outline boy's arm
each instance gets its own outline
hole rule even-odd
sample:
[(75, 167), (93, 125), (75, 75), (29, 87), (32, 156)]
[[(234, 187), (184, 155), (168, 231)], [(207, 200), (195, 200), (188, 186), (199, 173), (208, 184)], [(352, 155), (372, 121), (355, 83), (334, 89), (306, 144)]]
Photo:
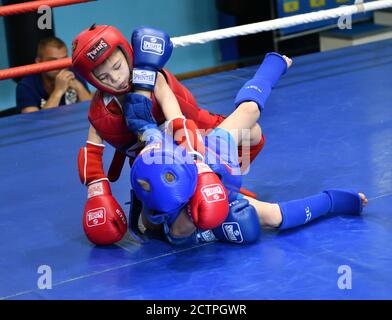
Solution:
[(161, 107), (166, 120), (168, 121), (175, 118), (183, 117), (181, 109), (176, 97), (166, 81), (165, 77), (162, 73), (158, 73), (156, 85), (154, 89), (154, 93), (157, 100)]

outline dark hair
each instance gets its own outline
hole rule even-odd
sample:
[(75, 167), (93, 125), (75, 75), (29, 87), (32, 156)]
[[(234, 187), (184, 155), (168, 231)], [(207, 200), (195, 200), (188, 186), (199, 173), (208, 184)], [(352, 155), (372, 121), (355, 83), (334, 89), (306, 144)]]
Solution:
[(47, 37), (40, 40), (37, 47), (37, 56), (40, 57), (41, 57), (44, 49), (48, 46), (52, 46), (59, 49), (65, 47), (66, 49), (66, 45), (64, 41), (56, 37), (52, 36), (48, 37)]

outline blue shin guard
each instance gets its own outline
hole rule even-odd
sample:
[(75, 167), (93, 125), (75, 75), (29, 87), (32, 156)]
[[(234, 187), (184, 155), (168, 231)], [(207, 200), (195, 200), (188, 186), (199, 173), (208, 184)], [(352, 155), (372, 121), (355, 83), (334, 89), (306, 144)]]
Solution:
[(256, 103), (261, 111), (263, 110), (267, 100), (270, 95), (272, 89), (276, 84), (282, 75), (286, 73), (287, 69), (287, 62), (282, 56), (276, 53), (268, 53), (253, 78), (244, 84), (244, 85), (239, 91), (235, 99), (235, 109), (243, 102), (248, 101), (252, 101)]
[(362, 210), (362, 201), (358, 194), (354, 192), (342, 189), (329, 189), (320, 194), (319, 194), (302, 199), (279, 203), (282, 215), (282, 222), (278, 230), (283, 230), (303, 225), (328, 213), (339, 214), (352, 214), (359, 215)]

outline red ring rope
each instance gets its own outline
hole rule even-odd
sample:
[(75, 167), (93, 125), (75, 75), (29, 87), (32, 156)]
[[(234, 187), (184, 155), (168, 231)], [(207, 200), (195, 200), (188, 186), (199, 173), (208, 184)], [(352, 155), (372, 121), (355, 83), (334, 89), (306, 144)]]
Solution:
[(37, 0), (28, 2), (9, 5), (4, 6), (0, 6), (0, 16), (5, 16), (19, 14), (38, 10), (39, 7), (45, 5), (51, 7), (55, 7), (80, 3), (87, 2), (96, 1), (94, 0)]
[(71, 58), (65, 58), (61, 59), (45, 62), (21, 66), (16, 67), (3, 70), (0, 70), (0, 80), (12, 78), (16, 78), (32, 74), (44, 72), (53, 70), (66, 68), (70, 67), (72, 63)]
[[(71, 66), (71, 58), (66, 58), (47, 62), (38, 63), (1, 70), (0, 71), (0, 80), (12, 78), (17, 78), (32, 74), (50, 71), (53, 70), (67, 68)], [(36, 0), (33, 1), (22, 3), (3, 6), (0, 6), (0, 16), (5, 16), (19, 14), (38, 10), (39, 7), (45, 5), (51, 7), (56, 7), (81, 3), (90, 2), (96, 0)]]

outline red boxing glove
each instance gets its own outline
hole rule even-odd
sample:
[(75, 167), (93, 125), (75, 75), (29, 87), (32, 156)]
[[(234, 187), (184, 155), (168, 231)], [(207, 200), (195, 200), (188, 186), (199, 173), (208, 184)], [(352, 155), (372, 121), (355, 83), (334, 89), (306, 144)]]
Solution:
[(226, 219), (229, 212), (229, 208), (227, 192), (218, 176), (214, 173), (208, 165), (199, 162), (197, 163), (199, 175), (195, 192), (188, 205), (188, 214), (191, 216), (196, 227), (203, 229), (212, 229), (221, 225)]
[(88, 187), (88, 199), (85, 206), (83, 220), (83, 225), (84, 231), (88, 239), (93, 243), (97, 245), (110, 245), (121, 240), (125, 234), (128, 226), (126, 217), (121, 207), (114, 198), (111, 193), (109, 182), (106, 180), (100, 180), (102, 181), (92, 183)]

